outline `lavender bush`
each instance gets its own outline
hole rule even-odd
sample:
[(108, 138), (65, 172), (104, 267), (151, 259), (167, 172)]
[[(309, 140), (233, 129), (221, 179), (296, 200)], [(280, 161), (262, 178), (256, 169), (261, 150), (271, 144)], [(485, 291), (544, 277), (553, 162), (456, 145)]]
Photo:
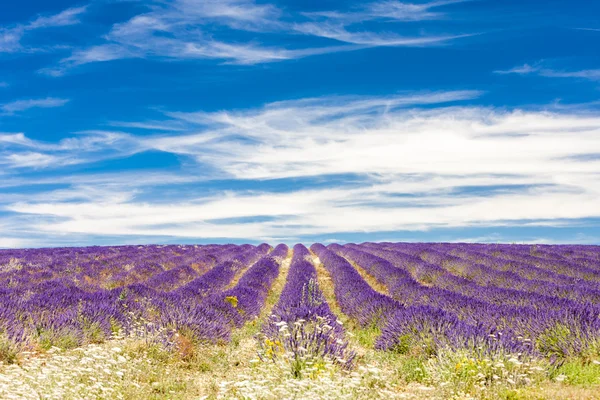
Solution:
[[(342, 312), (362, 327), (376, 326), (382, 332), (375, 345), (378, 349), (430, 356), (449, 348), (520, 354), (547, 359), (556, 364), (572, 358), (595, 360), (600, 356), (600, 246), (586, 246), (420, 243), (386, 243), (311, 245), (312, 252), (302, 245), (295, 246), (284, 288), (262, 331), (261, 344), (263, 358), (284, 357), (298, 371), (324, 357), (344, 367), (352, 366), (354, 353), (348, 349), (345, 330), (323, 296), (314, 263), (318, 258), (330, 276), (336, 301)], [(45, 349), (55, 346), (67, 348), (87, 343), (99, 343), (118, 334), (149, 335), (171, 343), (174, 335), (184, 336), (193, 341), (226, 342), (233, 331), (261, 314), (274, 281), (280, 274), (281, 261), (288, 256), (288, 246), (255, 245), (162, 246), (158, 245), (10, 250), (0, 250), (0, 352), (6, 360), (14, 360), (19, 351)], [(363, 278), (365, 273), (387, 289), (378, 293)]]
[(264, 328), (263, 333), (259, 338), (262, 349), (262, 357), (274, 359), (283, 357), (289, 360), (294, 376), (300, 377), (305, 366), (310, 365), (321, 358), (326, 358), (346, 368), (351, 368), (355, 354), (348, 349), (348, 343), (344, 338), (344, 330), (341, 324), (331, 310), (318, 285), (316, 269), (310, 260), (310, 253), (304, 245), (296, 244), (293, 250), (293, 256), (285, 286), (268, 322)]

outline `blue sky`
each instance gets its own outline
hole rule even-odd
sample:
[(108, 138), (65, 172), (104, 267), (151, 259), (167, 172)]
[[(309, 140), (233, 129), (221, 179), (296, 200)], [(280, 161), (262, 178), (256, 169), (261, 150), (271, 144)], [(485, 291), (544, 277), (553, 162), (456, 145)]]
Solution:
[(600, 3), (589, 1), (467, 1), (395, 2), (203, 0), (118, 1), (24, 0), (2, 4), (0, 15), (0, 248), (131, 243), (398, 241), (456, 241), (600, 244), (600, 22)]

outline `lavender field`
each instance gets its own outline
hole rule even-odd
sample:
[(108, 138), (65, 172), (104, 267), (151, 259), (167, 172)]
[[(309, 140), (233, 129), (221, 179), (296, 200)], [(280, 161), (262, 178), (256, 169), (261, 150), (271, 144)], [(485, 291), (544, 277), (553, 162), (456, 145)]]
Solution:
[(271, 245), (137, 246), (0, 250), (0, 398), (489, 398), (600, 398), (600, 246), (413, 243), (365, 243), (340, 245)]

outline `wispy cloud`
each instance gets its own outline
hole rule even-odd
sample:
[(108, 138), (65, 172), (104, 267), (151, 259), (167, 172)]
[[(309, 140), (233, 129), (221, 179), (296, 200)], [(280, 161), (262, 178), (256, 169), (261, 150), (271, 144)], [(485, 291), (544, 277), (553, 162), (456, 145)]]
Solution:
[(219, 59), (231, 64), (248, 65), (281, 61), (341, 50), (337, 48), (326, 48), (291, 50), (275, 47), (264, 47), (254, 44), (232, 44), (213, 40), (189, 42), (176, 39), (167, 39), (161, 38), (156, 40), (150, 37), (148, 39), (126, 45), (118, 44), (102, 45), (76, 51), (70, 56), (60, 61), (58, 65), (41, 69), (41, 73), (56, 77), (64, 75), (68, 70), (84, 64), (134, 58), (160, 57), (183, 60), (188, 59)]
[(0, 237), (0, 248), (23, 248), (29, 246), (27, 245), (31, 245), (32, 241), (27, 239), (20, 238)]
[(89, 164), (99, 161), (129, 156), (148, 149), (142, 147), (129, 134), (107, 131), (88, 131), (78, 133), (77, 136), (65, 138), (58, 142), (54, 143), (45, 142), (29, 139), (22, 133), (0, 133), (0, 164), (6, 168), (60, 169), (65, 166), (71, 166), (79, 164)]
[(104, 62), (129, 58), (136, 58), (141, 56), (122, 46), (114, 44), (104, 44), (74, 51), (69, 57), (63, 59), (56, 65), (40, 69), (38, 72), (51, 76), (58, 77), (64, 75), (65, 72), (72, 68), (89, 63)]
[[(121, 156), (155, 149), (182, 157), (188, 161), (190, 171), (173, 171), (173, 177), (140, 174), (136, 177), (106, 174), (69, 176), (70, 189), (44, 191), (26, 198), (4, 199), (4, 209), (23, 219), (35, 214), (35, 222), (28, 222), (29, 229), (71, 235), (142, 236), (192, 238), (228, 238), (233, 239), (299, 237), (318, 234), (335, 237), (336, 232), (365, 232), (432, 229), (441, 227), (539, 225), (562, 223), (567, 227), (573, 220), (600, 217), (597, 205), (600, 201), (600, 159), (572, 159), (577, 154), (600, 153), (600, 117), (578, 113), (495, 109), (467, 105), (483, 93), (474, 91), (407, 93), (385, 96), (349, 96), (313, 98), (276, 102), (257, 109), (191, 113), (169, 112), (163, 124), (175, 124), (187, 130), (155, 135), (115, 134), (112, 145), (105, 145), (100, 136), (95, 139), (63, 141), (53, 151), (16, 133), (0, 136), (0, 142), (11, 143), (13, 155), (21, 145), (24, 160), (36, 153), (85, 158)], [(350, 173), (365, 179), (332, 187), (291, 187), (284, 191), (254, 190), (199, 191), (183, 189), (188, 183), (219, 178), (232, 180), (319, 179)], [(181, 185), (181, 194), (165, 203), (161, 199), (166, 184), (172, 191)], [(87, 187), (95, 187), (95, 195), (84, 196)]]
[(367, 3), (352, 11), (346, 12), (329, 11), (327, 12), (308, 12), (302, 14), (310, 18), (331, 21), (337, 21), (343, 24), (359, 23), (372, 20), (381, 19), (389, 21), (398, 21), (409, 22), (431, 20), (435, 20), (447, 18), (447, 14), (442, 12), (431, 10), (447, 5), (466, 2), (470, 0), (459, 0), (437, 1), (425, 3), (412, 3), (389, 0)]
[(29, 30), (45, 28), (66, 26), (78, 24), (80, 23), (80, 15), (86, 12), (87, 7), (76, 7), (67, 9), (57, 14), (46, 16), (39, 16), (29, 23), (25, 25), (25, 30)]
[(11, 53), (19, 51), (34, 51), (34, 49), (24, 48), (21, 44), (22, 38), (29, 32), (41, 29), (74, 25), (80, 23), (79, 16), (86, 11), (86, 7), (68, 8), (58, 14), (50, 15), (39, 15), (35, 19), (28, 23), (17, 24), (10, 27), (0, 27), (0, 52)]
[(23, 28), (19, 27), (10, 29), (2, 28), (0, 26), (0, 52), (7, 53), (13, 52), (20, 49), (20, 41), (23, 35)]
[(65, 67), (80, 65), (85, 63), (123, 58), (144, 57), (159, 57), (183, 59), (218, 59), (243, 64), (279, 61), (291, 58), (292, 54), (286, 49), (275, 47), (266, 47), (253, 43), (234, 43), (214, 39), (210, 33), (205, 31), (206, 25), (211, 22), (246, 31), (278, 29), (276, 26), (280, 11), (273, 5), (259, 5), (250, 0), (229, 0), (217, 2), (209, 2), (198, 0), (176, 0), (158, 5), (150, 12), (138, 15), (123, 23), (115, 24), (105, 38), (110, 42), (106, 45), (82, 50), (60, 63)]
[(546, 70), (542, 70), (539, 72), (541, 76), (549, 77), (564, 78), (580, 78), (590, 80), (600, 80), (600, 69), (587, 69), (589, 70), (569, 71)]
[[(493, 112), (487, 109), (454, 107), (418, 110), (414, 106), (473, 99), (481, 93), (465, 91), (369, 98), (323, 98), (275, 103), (251, 112), (183, 113), (169, 113), (172, 117), (203, 126), (205, 131), (194, 135), (148, 139), (147, 146), (156, 146), (162, 150), (195, 156), (199, 162), (211, 164), (239, 179), (267, 179), (340, 173), (409, 174), (437, 173), (444, 171), (449, 174), (468, 174), (470, 170), (482, 173), (516, 174), (527, 173), (526, 167), (531, 165), (523, 159), (523, 164), (509, 162), (505, 165), (494, 155), (502, 149), (521, 143), (527, 147), (535, 140), (563, 137), (558, 132), (571, 129), (586, 129), (590, 132), (584, 141), (582, 133), (578, 134), (582, 141), (556, 147), (551, 143), (540, 144), (548, 153), (571, 154), (590, 150), (588, 140), (597, 141), (594, 137), (599, 120), (541, 113), (537, 114)], [(427, 151), (444, 165), (425, 162)], [(477, 168), (469, 163), (468, 159), (479, 160)], [(568, 165), (561, 166), (561, 170), (567, 173)], [(455, 156), (464, 161), (454, 164)], [(445, 126), (440, 132), (436, 131), (438, 126)], [(247, 141), (239, 141), (239, 137), (246, 137)], [(400, 158), (406, 163), (395, 163)], [(543, 157), (536, 161), (544, 164)], [(501, 156), (516, 157), (507, 153)], [(525, 124), (526, 130), (518, 125)]]
[(158, 3), (149, 12), (138, 15), (125, 22), (113, 25), (110, 31), (105, 37), (107, 43), (86, 48), (75, 50), (72, 55), (60, 61), (57, 66), (44, 68), (40, 72), (55, 76), (60, 76), (70, 69), (84, 64), (132, 58), (209, 59), (218, 59), (239, 64), (252, 64), (285, 60), (299, 56), (293, 51), (278, 47), (265, 47), (252, 42), (238, 43), (215, 40), (212, 34), (204, 31), (207, 24), (211, 22), (242, 30), (263, 30), (273, 26), (279, 11), (272, 5), (258, 5), (251, 1), (243, 0), (231, 0), (219, 2), (209, 2), (194, 0), (176, 0), (169, 3)]
[(507, 70), (501, 70), (493, 71), (497, 74), (507, 74), (530, 75), (537, 75), (552, 78), (577, 78), (589, 80), (600, 80), (600, 69), (591, 69), (570, 71), (566, 70), (558, 70), (549, 68), (545, 68), (540, 65), (534, 65), (524, 64), (524, 65), (511, 68)]
[[(135, 16), (127, 21), (115, 24), (104, 37), (105, 43), (75, 50), (70, 56), (63, 59), (56, 65), (39, 71), (56, 77), (62, 75), (72, 68), (89, 63), (131, 58), (198, 59), (209, 59), (220, 60), (228, 64), (248, 65), (275, 62), (334, 52), (355, 50), (376, 46), (429, 46), (468, 36), (461, 34), (443, 34), (407, 36), (375, 30), (359, 31), (348, 29), (353, 25), (368, 21), (378, 21), (382, 23), (427, 20), (444, 18), (445, 14), (430, 9), (462, 1), (441, 1), (422, 4), (414, 4), (391, 1), (371, 3), (357, 11), (289, 14), (271, 4), (258, 4), (251, 0), (228, 0), (213, 2), (194, 0), (176, 0), (171, 2), (157, 2), (146, 12)], [(332, 39), (343, 44), (327, 46), (308, 45), (301, 47), (282, 44), (282, 38), (300, 35)], [(218, 37), (224, 29), (242, 33), (242, 38), (234, 40)], [(259, 42), (255, 37), (254, 32), (277, 40), (277, 45), (270, 45)], [(251, 40), (247, 32), (252, 33)]]
[(7, 164), (13, 168), (22, 168), (26, 167), (37, 168), (42, 168), (47, 166), (51, 164), (60, 164), (58, 158), (54, 156), (46, 154), (34, 152), (24, 152), (18, 153), (10, 154), (0, 159), (0, 164)]
[(364, 14), (371, 17), (397, 20), (404, 21), (417, 21), (446, 18), (447, 14), (432, 10), (443, 6), (467, 2), (472, 0), (443, 0), (417, 4), (388, 0), (390, 1), (384, 1), (372, 3), (366, 5)]
[(391, 34), (358, 31), (357, 32), (348, 31), (344, 25), (326, 24), (307, 23), (295, 26), (297, 31), (307, 34), (335, 40), (342, 42), (366, 46), (367, 47), (390, 46), (396, 46), (417, 47), (437, 44), (464, 37), (473, 36), (471, 35), (439, 35), (409, 37)]
[(1, 81), (0, 82), (0, 88), (6, 88), (10, 86), (8, 83), (9, 82)]
[(186, 128), (186, 124), (183, 124), (179, 121), (156, 121), (138, 122), (134, 122), (112, 121), (108, 125), (116, 127), (127, 128), (133, 128), (145, 130), (158, 131), (184, 131)]
[(294, 29), (302, 33), (354, 44), (370, 46), (424, 46), (437, 44), (463, 37), (472, 36), (467, 34), (463, 35), (431, 35), (405, 36), (387, 32), (357, 30), (350, 27), (371, 21), (396, 22), (411, 22), (444, 19), (448, 16), (444, 13), (431, 10), (442, 6), (464, 2), (469, 0), (448, 0), (417, 4), (394, 1), (384, 1), (365, 4), (362, 8), (347, 13), (335, 12), (315, 12), (302, 14), (313, 20), (309, 22), (294, 23)]
[(38, 99), (34, 99), (18, 100), (0, 105), (0, 115), (11, 115), (34, 108), (52, 108), (59, 107), (63, 106), (69, 102), (69, 99), (48, 97), (46, 98)]
[(9, 145), (14, 145), (26, 147), (35, 147), (35, 142), (29, 139), (22, 133), (8, 133), (0, 132), (0, 145), (6, 146)]
[(536, 72), (537, 72), (541, 69), (539, 67), (528, 65), (530, 64), (522, 64), (524, 65), (514, 67), (507, 70), (497, 70), (493, 73), (505, 75), (506, 74), (517, 74), (521, 75), (530, 74)]
[(265, 31), (271, 29), (277, 29), (280, 25), (280, 19), (282, 12), (278, 7), (272, 4), (258, 4), (252, 0), (228, 0), (214, 1), (192, 0), (176, 0), (170, 15), (166, 15), (164, 19), (169, 19), (180, 20), (180, 13), (185, 13), (189, 19), (197, 23), (199, 18), (208, 21), (216, 21), (236, 29), (245, 30)]

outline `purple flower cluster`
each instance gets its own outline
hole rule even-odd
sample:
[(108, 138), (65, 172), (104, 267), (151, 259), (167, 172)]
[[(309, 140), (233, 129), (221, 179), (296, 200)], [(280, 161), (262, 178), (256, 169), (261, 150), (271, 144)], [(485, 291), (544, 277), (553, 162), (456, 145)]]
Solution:
[(272, 311), (272, 315), (263, 330), (270, 343), (279, 343), (285, 351), (292, 353), (295, 358), (299, 359), (306, 356), (305, 352), (310, 348), (311, 357), (318, 356), (327, 357), (346, 367), (351, 367), (355, 354), (347, 349), (348, 343), (344, 338), (344, 329), (330, 308), (317, 282), (317, 275), (315, 267), (310, 260), (311, 255), (308, 249), (300, 243), (293, 247), (293, 255), (287, 279), (278, 302)]
[[(358, 264), (388, 287), (392, 296), (409, 308), (394, 313), (377, 344), (380, 348), (401, 347), (415, 338), (410, 332), (421, 332), (421, 344), (443, 342), (456, 347), (460, 343), (491, 348), (499, 347), (511, 352), (527, 352), (561, 358), (583, 354), (600, 339), (600, 310), (594, 288), (594, 277), (590, 275), (588, 280), (574, 281), (567, 288), (562, 282), (568, 281), (568, 276), (559, 284), (547, 281), (526, 278), (508, 267), (504, 260), (517, 260), (517, 267), (526, 257), (530, 261), (532, 256), (512, 251), (506, 246), (501, 254), (507, 254), (495, 267), (490, 257), (480, 264), (466, 255), (474, 247), (483, 245), (366, 243), (362, 245), (330, 245), (331, 249)], [(545, 269), (547, 265), (555, 266), (555, 258), (538, 258), (534, 268)], [(398, 280), (398, 272), (409, 275), (410, 279)], [(549, 275), (558, 274), (553, 267), (548, 267)], [(480, 252), (487, 254), (491, 250), (483, 248)]]
[(337, 255), (321, 244), (312, 244), (311, 249), (318, 257), (328, 271), (333, 281), (336, 299), (342, 311), (363, 326), (375, 325), (382, 326), (393, 311), (403, 308), (401, 304), (389, 297), (374, 290), (368, 284), (360, 275), (354, 267), (345, 259)]
[(279, 300), (272, 312), (271, 322), (266, 329), (271, 329), (274, 334), (277, 330), (276, 323), (284, 321), (290, 324), (300, 319), (308, 321), (312, 321), (318, 316), (326, 318), (328, 323), (333, 326), (337, 326), (336, 322), (337, 318), (330, 309), (318, 285), (316, 270), (311, 261), (309, 261), (310, 253), (306, 247), (300, 244), (294, 245), (292, 259), (287, 279)]
[[(382, 332), (376, 343), (378, 348), (432, 354), (441, 346), (527, 353), (558, 360), (584, 355), (600, 344), (600, 246), (503, 245), (428, 243), (364, 243), (326, 246), (314, 243), (311, 247), (331, 276), (337, 302), (343, 312), (362, 326), (376, 325)], [(116, 332), (133, 333), (142, 325), (147, 331), (176, 332), (194, 340), (220, 342), (228, 340), (232, 329), (260, 315), (271, 287), (289, 250), (285, 244), (272, 249), (267, 243), (262, 245), (150, 246), (130, 246), (10, 250), (0, 250), (0, 336), (22, 346), (71, 346), (104, 340)], [(279, 347), (299, 360), (315, 355), (329, 357), (339, 364), (350, 366), (354, 355), (347, 348), (344, 329), (330, 308), (319, 286), (312, 253), (302, 245), (296, 245), (284, 288), (271, 316), (263, 328), (271, 354)], [(377, 292), (360, 276), (363, 271), (388, 289), (386, 294)]]
[(267, 256), (264, 257), (250, 267), (242, 276), (236, 285), (232, 288), (212, 295), (202, 302), (203, 306), (207, 307), (213, 310), (218, 310), (221, 316), (231, 324), (239, 327), (244, 323), (259, 315), (264, 305), (265, 301), (273, 282), (278, 277), (280, 266), (280, 261), (286, 257), (288, 252), (288, 247), (284, 244), (280, 244)]
[[(507, 289), (516, 289), (523, 292), (528, 292), (557, 297), (566, 298), (583, 303), (600, 301), (600, 292), (596, 283), (572, 278), (570, 284), (561, 283), (570, 278), (553, 272), (555, 280), (550, 281), (527, 278), (516, 272), (522, 269), (522, 265), (517, 268), (508, 268), (500, 269), (495, 267), (494, 260), (489, 257), (485, 260), (481, 257), (476, 260), (457, 257), (447, 253), (450, 249), (441, 250), (428, 249), (419, 255), (429, 262), (442, 266), (446, 271), (474, 282), (479, 285), (490, 286)], [(485, 265), (479, 261), (485, 261)]]
[[(0, 334), (23, 346), (72, 346), (87, 342), (101, 341), (120, 330), (128, 334), (143, 321), (154, 329), (185, 327), (203, 339), (219, 340), (227, 337), (229, 323), (219, 311), (200, 304), (197, 298), (222, 291), (236, 275), (265, 255), (271, 247), (265, 244), (256, 247), (251, 245), (197, 246), (136, 246), (0, 251)], [(197, 279), (203, 281), (198, 286), (204, 290), (195, 292), (186, 289)], [(115, 286), (119, 282), (123, 282), (123, 286)]]

